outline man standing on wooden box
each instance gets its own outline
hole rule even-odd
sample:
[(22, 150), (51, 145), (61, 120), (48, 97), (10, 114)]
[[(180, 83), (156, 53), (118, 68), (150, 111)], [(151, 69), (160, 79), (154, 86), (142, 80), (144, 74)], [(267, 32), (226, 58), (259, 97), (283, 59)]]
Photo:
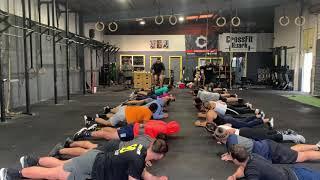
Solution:
[(161, 61), (160, 59), (156, 59), (158, 60), (152, 65), (151, 69), (153, 74), (154, 82), (155, 86), (156, 84), (157, 86), (159, 81), (159, 86), (162, 87), (163, 85), (163, 74), (165, 70), (165, 66), (164, 65)]

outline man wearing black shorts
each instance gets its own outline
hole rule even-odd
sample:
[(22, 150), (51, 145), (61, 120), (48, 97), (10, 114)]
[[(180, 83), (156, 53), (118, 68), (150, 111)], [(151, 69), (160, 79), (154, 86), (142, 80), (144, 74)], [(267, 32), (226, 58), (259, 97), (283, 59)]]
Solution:
[(160, 59), (156, 59), (158, 60), (153, 64), (151, 68), (153, 75), (154, 81), (154, 85), (158, 85), (157, 84), (159, 80), (159, 86), (162, 87), (163, 85), (163, 74), (165, 70), (165, 66), (164, 65), (161, 61)]
[(245, 177), (245, 179), (250, 180), (256, 180), (260, 179), (267, 180), (285, 180), (283, 179), (292, 180), (315, 180), (320, 178), (320, 172), (318, 172), (313, 170), (299, 165), (299, 166), (295, 165), (287, 167), (288, 166), (275, 166), (269, 161), (257, 154), (251, 154), (246, 151), (245, 147), (238, 145), (234, 145), (229, 149), (229, 153), (234, 164), (239, 166), (236, 172), (232, 175), (228, 177), (228, 180), (234, 180)]
[[(145, 170), (145, 163), (152, 160), (161, 160), (168, 150), (167, 143), (163, 140), (155, 140), (149, 148), (147, 148), (140, 144), (132, 144), (134, 145), (124, 147), (113, 152), (105, 152), (98, 150), (92, 150), (85, 154), (67, 161), (63, 161), (50, 157), (46, 157), (30, 160), (21, 171), (14, 169), (2, 168), (0, 171), (0, 179), (4, 180), (24, 178), (37, 179), (46, 179), (69, 180), (84, 180), (88, 179), (101, 180), (132, 180), (143, 179), (147, 180), (150, 179), (167, 180), (167, 176), (156, 177)], [(44, 166), (46, 167), (39, 167)]]
[[(291, 148), (271, 140), (265, 140), (257, 141), (233, 134), (224, 137), (225, 133), (221, 133), (221, 135), (219, 131), (216, 131), (215, 136), (218, 140), (226, 145), (228, 151), (234, 145), (240, 145), (244, 147), (249, 153), (256, 153), (275, 164), (290, 164), (308, 161), (316, 160), (320, 160), (319, 143), (314, 145), (309, 145), (299, 144), (292, 147)], [(222, 160), (226, 160), (226, 161), (230, 160), (231, 156), (227, 153), (222, 156)]]

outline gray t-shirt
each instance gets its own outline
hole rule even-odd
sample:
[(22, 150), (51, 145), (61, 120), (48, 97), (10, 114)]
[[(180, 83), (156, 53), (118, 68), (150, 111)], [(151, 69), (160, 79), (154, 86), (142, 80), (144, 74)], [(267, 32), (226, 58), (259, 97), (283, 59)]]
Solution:
[(205, 102), (214, 101), (218, 101), (220, 98), (220, 94), (218, 93), (214, 93), (206, 91), (199, 91), (197, 95), (198, 99), (199, 97), (200, 99), (203, 103)]
[(238, 144), (244, 147), (247, 151), (247, 152), (251, 153), (254, 147), (254, 141), (251, 139), (250, 139), (240, 136), (233, 134), (232, 134), (228, 136), (226, 144), (227, 148), (228, 149), (232, 147), (232, 145), (236, 145)]
[(138, 136), (132, 140), (130, 141), (124, 142), (126, 141), (121, 141), (119, 145), (119, 149), (120, 149), (126, 146), (130, 146), (134, 144), (141, 144), (146, 148), (148, 148), (150, 145), (153, 139), (150, 136), (146, 135), (140, 135)]

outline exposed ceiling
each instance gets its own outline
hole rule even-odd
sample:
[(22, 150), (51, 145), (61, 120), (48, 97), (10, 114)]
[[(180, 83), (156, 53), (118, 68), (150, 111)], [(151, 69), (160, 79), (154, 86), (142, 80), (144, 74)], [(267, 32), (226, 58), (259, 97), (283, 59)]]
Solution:
[[(263, 7), (265, 8), (277, 6), (281, 4), (286, 3), (289, 1), (297, 1), (295, 0), (224, 0), (69, 0), (70, 7), (75, 10), (81, 12), (84, 16), (84, 21), (94, 21), (101, 20), (106, 22), (114, 20), (132, 19), (142, 17), (150, 17), (155, 16), (161, 14), (169, 15), (173, 13), (187, 15), (191, 14), (207, 12), (208, 11), (218, 13), (224, 13), (230, 14), (231, 5), (234, 13), (236, 8), (241, 12), (243, 9), (246, 10), (250, 9), (254, 11), (255, 8), (259, 8)], [(56, 0), (59, 2), (64, 2), (67, 0)]]

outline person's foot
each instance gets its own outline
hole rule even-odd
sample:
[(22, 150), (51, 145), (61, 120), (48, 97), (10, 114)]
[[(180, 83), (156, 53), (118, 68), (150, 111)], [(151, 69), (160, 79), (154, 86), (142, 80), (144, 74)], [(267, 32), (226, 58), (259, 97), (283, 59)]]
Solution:
[(67, 138), (66, 139), (63, 146), (65, 148), (70, 148), (70, 143), (71, 145), (74, 141), (69, 137)]
[(261, 110), (259, 109), (255, 109), (255, 114), (257, 115), (261, 114)]
[(87, 127), (92, 125), (92, 122), (96, 121), (91, 117), (84, 115), (84, 118), (85, 126), (87, 126)]
[(3, 168), (1, 169), (0, 170), (0, 180), (14, 180), (21, 179), (21, 175), (19, 171), (20, 170), (9, 168)]
[(90, 137), (90, 133), (91, 135), (90, 131), (87, 130), (87, 128), (82, 128), (82, 129), (78, 131), (78, 132), (74, 134), (73, 139), (75, 141), (86, 137)]
[(65, 147), (60, 143), (56, 144), (56, 146), (49, 152), (48, 156), (51, 157), (55, 157), (60, 155), (59, 151)]
[(106, 106), (102, 109), (104, 109), (104, 114), (108, 114), (111, 110), (112, 109), (108, 106)]
[(261, 112), (260, 115), (261, 113), (261, 118), (264, 119), (266, 115), (265, 114), (262, 110)]
[(216, 132), (215, 131), (217, 126), (213, 123), (206, 123), (205, 129), (209, 132), (212, 133)]
[(95, 131), (96, 130), (98, 125), (96, 124), (94, 124), (87, 128), (88, 131)]
[(38, 157), (30, 156), (22, 156), (20, 159), (20, 163), (22, 168), (33, 167), (31, 166), (36, 166), (38, 165), (39, 159)]
[(271, 118), (269, 122), (271, 128), (275, 127), (274, 126), (274, 118)]
[(319, 151), (320, 151), (320, 141), (315, 145), (317, 146)]

